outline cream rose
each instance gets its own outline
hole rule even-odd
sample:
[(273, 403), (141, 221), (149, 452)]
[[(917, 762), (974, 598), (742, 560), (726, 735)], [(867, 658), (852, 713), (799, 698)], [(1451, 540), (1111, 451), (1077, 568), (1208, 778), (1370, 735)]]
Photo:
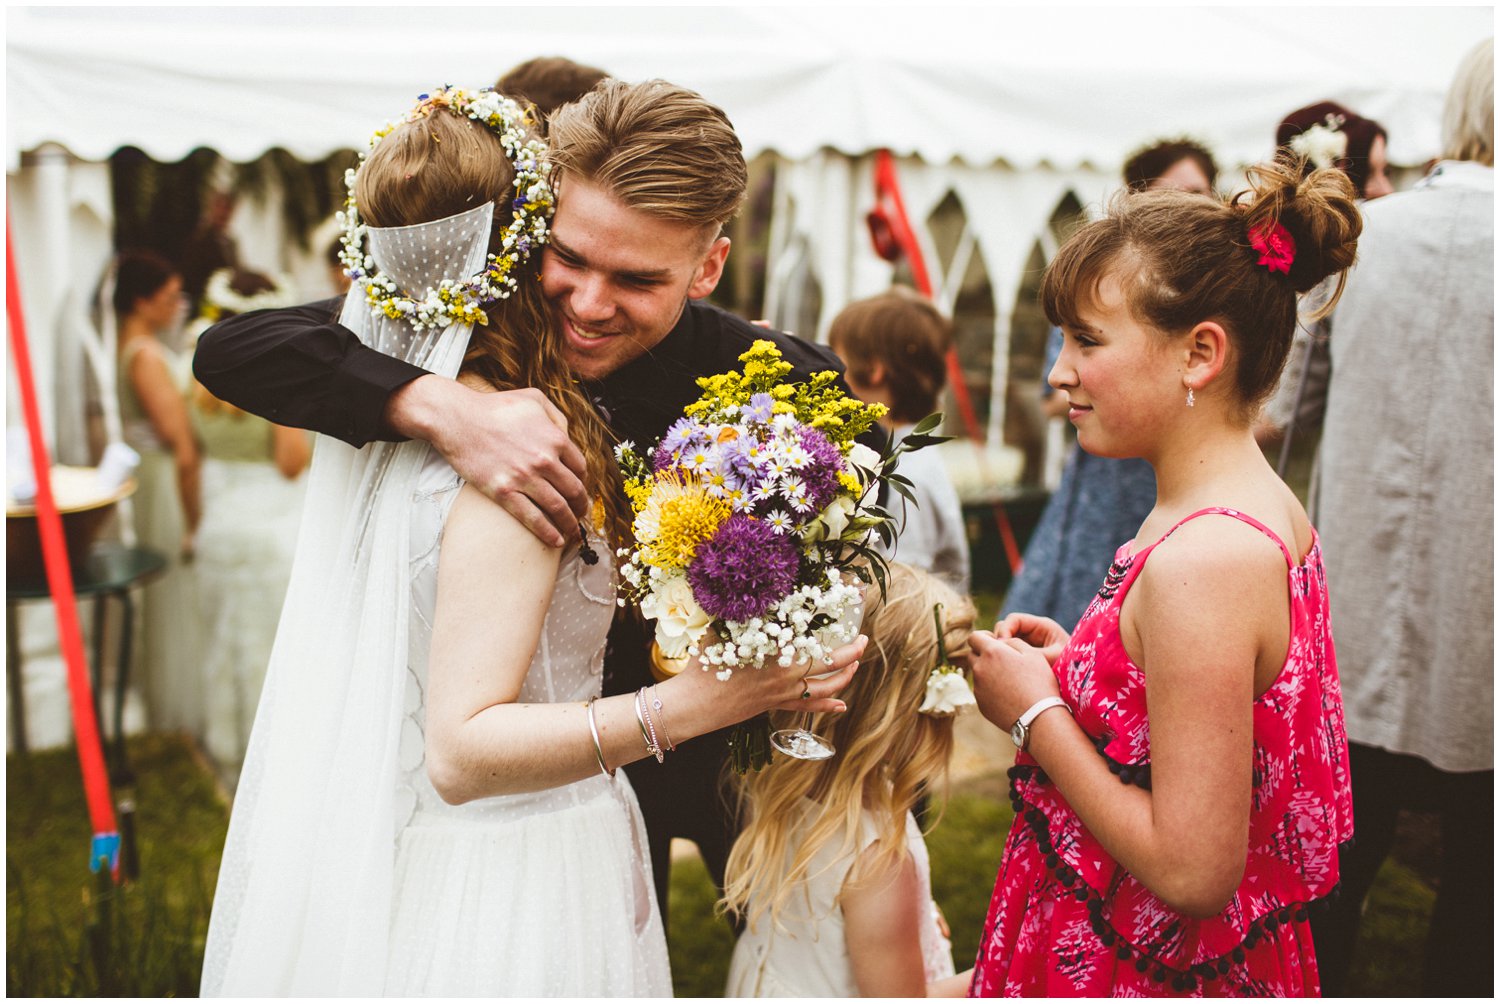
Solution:
[(661, 582), (640, 602), (643, 617), (656, 620), (655, 639), (664, 656), (673, 659), (684, 658), (690, 645), (697, 643), (707, 629), (712, 619), (701, 607), (693, 596), (691, 586), (686, 577), (678, 575)]

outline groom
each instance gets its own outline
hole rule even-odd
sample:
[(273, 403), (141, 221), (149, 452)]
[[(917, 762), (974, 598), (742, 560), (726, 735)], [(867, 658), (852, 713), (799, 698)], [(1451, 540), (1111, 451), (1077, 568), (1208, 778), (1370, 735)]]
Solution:
[[(722, 230), (744, 201), (747, 173), (740, 143), (725, 113), (695, 93), (660, 80), (632, 84), (610, 79), (552, 116), (548, 126), (558, 203), (539, 275), (570, 364), (618, 437), (648, 448), (699, 394), (696, 378), (737, 368), (739, 355), (757, 339), (773, 339), (793, 369), (791, 380), (843, 366), (829, 350), (758, 326), (701, 302), (719, 283), (731, 243)], [(367, 348), (336, 322), (337, 300), (240, 316), (205, 331), (193, 362), (196, 376), (214, 395), (281, 424), (309, 428), (361, 447), (371, 440), (410, 438), (429, 441), (459, 473), (553, 547), (575, 538), (588, 505), (582, 485), (583, 457), (565, 434), (565, 419), (535, 389), (483, 394)], [(724, 866), (737, 825), (721, 787), (727, 731), (685, 742), (660, 765), (649, 757), (626, 767), (646, 823), (659, 905), (666, 920), (670, 840), (679, 837), (695, 841), (716, 884), (722, 889)], [(631, 611), (621, 611), (611, 630), (605, 658), (605, 695), (633, 692), (650, 682), (650, 634)]]

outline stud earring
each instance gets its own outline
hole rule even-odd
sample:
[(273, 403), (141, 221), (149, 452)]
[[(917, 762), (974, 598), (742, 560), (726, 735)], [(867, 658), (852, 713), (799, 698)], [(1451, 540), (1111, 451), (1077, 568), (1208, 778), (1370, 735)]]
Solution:
[(1186, 401), (1186, 405), (1189, 409), (1195, 406), (1195, 402), (1194, 391), (1192, 387), (1189, 387), (1187, 391)]

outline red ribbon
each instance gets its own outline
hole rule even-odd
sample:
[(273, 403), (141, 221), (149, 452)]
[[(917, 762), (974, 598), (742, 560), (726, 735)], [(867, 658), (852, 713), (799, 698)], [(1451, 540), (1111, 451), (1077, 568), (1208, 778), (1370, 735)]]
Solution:
[(91, 871), (107, 865), (115, 879), (119, 881), (119, 837), (85, 659), (72, 577), (61, 520), (50, 485), (50, 459), (44, 439), (25, 329), (7, 205), (6, 230), (6, 304), (9, 334), (35, 478), (37, 519), (47, 579), (54, 602), (61, 650), (66, 664), (74, 730), (89, 814), (94, 832), (90, 854)]
[[(917, 290), (926, 298), (932, 299), (933, 289), (922, 251), (905, 209), (894, 159), (888, 150), (877, 150), (874, 171), (877, 206), (866, 216), (876, 253), (888, 261), (895, 262), (904, 256), (909, 263)], [(984, 439), (954, 345), (947, 354), (948, 381), (969, 438), (978, 443)], [(997, 526), (1013, 576), (1020, 573), (1022, 557), (1007, 515), (1001, 503), (994, 506)]]

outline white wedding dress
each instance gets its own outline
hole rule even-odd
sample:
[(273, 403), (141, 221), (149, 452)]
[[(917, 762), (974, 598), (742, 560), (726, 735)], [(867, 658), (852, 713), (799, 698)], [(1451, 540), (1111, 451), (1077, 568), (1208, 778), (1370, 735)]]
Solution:
[[(384, 990), (386, 996), (672, 996), (664, 932), (655, 900), (644, 828), (634, 795), (622, 771), (612, 780), (602, 774), (552, 790), (482, 799), (456, 806), (445, 803), (432, 788), (424, 765), (423, 713), (443, 526), (462, 482), (440, 456), (431, 451), (419, 478), (410, 522), (412, 593), (406, 709), (398, 753), (400, 781), (396, 799), (397, 844), (390, 941)], [(607, 560), (589, 567), (573, 551), (564, 556), (539, 643), (518, 699), (520, 703), (582, 702), (599, 693), (605, 640), (615, 607), (612, 571)], [(588, 737), (558, 736), (559, 742), (581, 742)]]

